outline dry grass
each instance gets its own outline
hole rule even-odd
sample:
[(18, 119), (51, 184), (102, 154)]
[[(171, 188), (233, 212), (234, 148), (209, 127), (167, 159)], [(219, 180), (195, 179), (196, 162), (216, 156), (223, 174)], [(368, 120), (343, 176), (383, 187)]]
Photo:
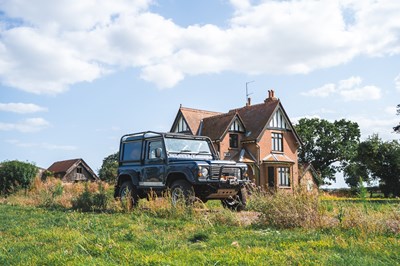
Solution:
[[(261, 226), (280, 228), (296, 228), (317, 229), (326, 228), (350, 230), (356, 230), (360, 232), (371, 233), (400, 234), (400, 202), (394, 200), (385, 202), (364, 200), (352, 200), (333, 197), (329, 195), (318, 195), (301, 192), (289, 193), (279, 192), (272, 194), (266, 193), (259, 190), (252, 191), (248, 202), (247, 211), (237, 213), (224, 209), (216, 201), (205, 204), (198, 200), (192, 205), (188, 205), (183, 202), (173, 206), (169, 192), (162, 197), (158, 197), (153, 193), (148, 196), (149, 201), (141, 200), (137, 208), (133, 210), (126, 210), (120, 202), (112, 199), (112, 187), (106, 183), (102, 183), (108, 199), (105, 207), (99, 211), (120, 212), (132, 211), (138, 215), (146, 215), (151, 217), (171, 219), (196, 220), (202, 223), (210, 225), (222, 224), (234, 226), (247, 226), (253, 224)], [(85, 192), (85, 183), (65, 184), (54, 178), (48, 178), (46, 182), (36, 179), (31, 189), (27, 191), (21, 191), (6, 198), (0, 198), (0, 204), (6, 204), (28, 206), (37, 206), (54, 208), (71, 209), (73, 202)], [(99, 194), (99, 183), (86, 183), (87, 189), (92, 195)]]
[[(61, 180), (49, 176), (46, 181), (41, 181), (40, 178), (36, 178), (33, 183), (31, 188), (27, 191), (21, 191), (6, 198), (0, 198), (0, 203), (4, 203), (16, 205), (34, 206), (55, 207), (59, 207), (68, 209), (72, 207), (72, 201), (85, 191), (85, 183), (62, 183)], [(87, 183), (88, 190), (93, 193), (99, 192), (99, 183)], [(110, 188), (109, 184), (102, 182), (102, 185), (106, 191)]]
[(254, 191), (250, 198), (249, 209), (260, 213), (259, 224), (279, 228), (335, 228), (349, 230), (356, 230), (360, 232), (371, 233), (381, 233), (400, 234), (400, 204), (395, 201), (390, 203), (386, 202), (359, 200), (352, 200), (340, 199), (324, 195), (320, 196), (300, 191), (293, 193), (285, 193), (279, 192), (272, 194), (265, 193), (260, 191)]

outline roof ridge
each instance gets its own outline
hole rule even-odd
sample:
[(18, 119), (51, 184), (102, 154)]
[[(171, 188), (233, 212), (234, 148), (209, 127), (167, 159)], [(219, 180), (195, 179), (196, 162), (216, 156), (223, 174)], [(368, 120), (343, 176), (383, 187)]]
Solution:
[(205, 119), (210, 119), (223, 117), (228, 116), (237, 115), (235, 114), (237, 113), (233, 114), (229, 112), (225, 113), (221, 113), (217, 115), (204, 118)]
[(180, 110), (183, 110), (181, 109), (185, 110), (198, 112), (207, 113), (217, 114), (221, 114), (221, 112), (212, 111), (199, 109), (192, 108), (186, 107), (180, 107)]
[(238, 112), (240, 110), (245, 109), (249, 109), (253, 107), (263, 106), (264, 105), (268, 105), (272, 103), (280, 102), (280, 101), (278, 98), (276, 101), (272, 101), (264, 102), (256, 104), (248, 105), (242, 107), (236, 108), (229, 110), (228, 114), (229, 113), (234, 112)]

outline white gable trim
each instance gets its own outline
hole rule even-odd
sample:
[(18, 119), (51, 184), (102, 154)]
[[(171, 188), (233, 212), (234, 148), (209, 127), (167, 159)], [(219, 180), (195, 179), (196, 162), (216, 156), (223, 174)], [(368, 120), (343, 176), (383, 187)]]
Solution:
[(173, 128), (172, 132), (176, 133), (185, 132), (189, 132), (190, 130), (190, 129), (186, 121), (181, 113), (180, 113), (176, 121), (177, 121), (174, 128)]

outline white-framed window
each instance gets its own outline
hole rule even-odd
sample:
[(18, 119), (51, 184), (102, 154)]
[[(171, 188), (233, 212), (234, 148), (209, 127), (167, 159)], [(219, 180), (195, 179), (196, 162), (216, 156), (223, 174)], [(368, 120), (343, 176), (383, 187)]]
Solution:
[(278, 167), (278, 174), (279, 186), (284, 187), (290, 187), (290, 171), (289, 167)]
[(288, 123), (285, 118), (282, 111), (279, 109), (274, 113), (273, 117), (270, 122), (269, 125), (270, 129), (271, 128), (288, 129)]
[(283, 134), (281, 133), (273, 133), (271, 134), (272, 144), (272, 151), (276, 151), (283, 152)]
[(184, 116), (180, 116), (175, 127), (174, 132), (177, 133), (181, 132), (185, 132), (189, 131), (189, 128), (186, 122), (183, 117)]

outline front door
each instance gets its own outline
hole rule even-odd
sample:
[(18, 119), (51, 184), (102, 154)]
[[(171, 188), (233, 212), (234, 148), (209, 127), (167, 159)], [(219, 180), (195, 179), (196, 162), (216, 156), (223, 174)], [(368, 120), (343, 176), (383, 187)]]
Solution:
[[(157, 139), (153, 140), (147, 141), (146, 146), (145, 165), (143, 169), (143, 177), (140, 183), (140, 186), (153, 186), (151, 187), (163, 186), (164, 182), (165, 174), (165, 153), (162, 143), (162, 139)], [(157, 152), (156, 151), (157, 149), (161, 149), (161, 157), (156, 156)]]
[(274, 188), (275, 186), (275, 168), (271, 166), (269, 166), (268, 169), (268, 187), (270, 188)]

